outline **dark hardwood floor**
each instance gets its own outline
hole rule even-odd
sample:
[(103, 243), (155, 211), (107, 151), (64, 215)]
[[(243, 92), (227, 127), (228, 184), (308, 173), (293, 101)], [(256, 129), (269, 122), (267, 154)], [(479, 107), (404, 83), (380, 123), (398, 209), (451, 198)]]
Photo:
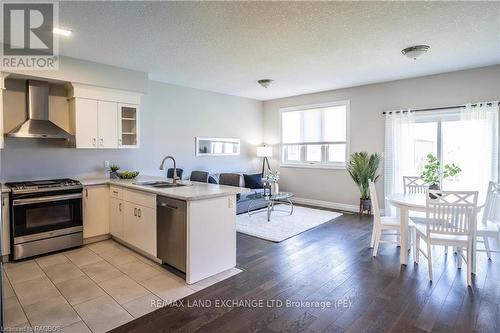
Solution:
[[(187, 297), (182, 307), (164, 307), (118, 328), (113, 332), (359, 332), (500, 332), (500, 255), (493, 255), (493, 261), (488, 261), (483, 253), (478, 255), (477, 273), (472, 288), (467, 288), (465, 264), (462, 270), (457, 269), (455, 254), (444, 255), (440, 247), (434, 247), (434, 280), (431, 284), (428, 280), (426, 259), (421, 255), (420, 265), (414, 265), (410, 256), (408, 267), (399, 266), (399, 249), (393, 244), (382, 244), (377, 257), (373, 258), (368, 247), (371, 233), (371, 220), (366, 217), (361, 219), (356, 215), (344, 215), (330, 222), (280, 243), (273, 243), (241, 234), (237, 235), (237, 264), (244, 272)], [(323, 308), (302, 306), (298, 307), (258, 307), (228, 306), (214, 307), (188, 307), (186, 301), (207, 300), (255, 300), (279, 300), (344, 302), (338, 306)]]

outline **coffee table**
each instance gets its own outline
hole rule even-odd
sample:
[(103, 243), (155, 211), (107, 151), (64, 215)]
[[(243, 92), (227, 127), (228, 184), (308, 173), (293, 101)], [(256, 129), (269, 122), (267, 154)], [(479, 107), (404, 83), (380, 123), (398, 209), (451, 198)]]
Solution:
[(264, 195), (261, 193), (256, 193), (248, 195), (247, 198), (251, 200), (248, 206), (248, 210), (247, 212), (249, 216), (259, 213), (264, 212), (263, 210), (257, 210), (251, 213), (251, 209), (257, 202), (266, 201), (267, 203), (267, 221), (270, 221), (271, 214), (275, 209), (275, 204), (284, 204), (290, 206), (290, 210), (289, 212), (292, 216), (294, 207), (292, 201), (290, 200), (295, 194), (288, 192), (280, 192), (272, 195)]

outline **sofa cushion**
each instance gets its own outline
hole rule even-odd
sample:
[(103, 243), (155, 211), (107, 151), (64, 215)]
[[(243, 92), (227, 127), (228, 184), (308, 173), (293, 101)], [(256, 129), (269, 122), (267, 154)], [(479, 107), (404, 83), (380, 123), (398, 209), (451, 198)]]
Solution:
[(258, 174), (245, 174), (243, 175), (246, 189), (247, 188), (254, 189), (259, 189), (263, 188), (263, 183), (262, 174), (260, 173)]

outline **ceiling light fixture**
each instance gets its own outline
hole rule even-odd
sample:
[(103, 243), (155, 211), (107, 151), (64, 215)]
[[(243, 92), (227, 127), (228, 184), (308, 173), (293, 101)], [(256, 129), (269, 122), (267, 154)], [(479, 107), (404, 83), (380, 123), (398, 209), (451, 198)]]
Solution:
[(68, 30), (60, 28), (54, 27), (53, 29), (53, 33), (57, 35), (61, 35), (65, 37), (67, 37), (71, 36), (72, 32), (71, 30)]
[(415, 60), (419, 57), (426, 53), (430, 48), (430, 46), (426, 45), (417, 45), (415, 46), (407, 47), (401, 51), (402, 54), (411, 59)]
[(271, 79), (261, 79), (257, 81), (262, 87), (267, 88), (275, 81)]

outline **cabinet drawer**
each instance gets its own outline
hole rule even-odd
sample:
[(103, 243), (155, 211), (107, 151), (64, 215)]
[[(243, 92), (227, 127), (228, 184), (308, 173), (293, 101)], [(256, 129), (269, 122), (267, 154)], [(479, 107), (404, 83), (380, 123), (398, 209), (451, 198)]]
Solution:
[(149, 193), (136, 191), (127, 189), (128, 190), (123, 190), (123, 200), (139, 205), (146, 207), (152, 208), (156, 208), (156, 194)]
[(113, 198), (119, 199), (123, 199), (123, 192), (124, 190), (122, 188), (114, 186), (110, 186), (110, 196)]

